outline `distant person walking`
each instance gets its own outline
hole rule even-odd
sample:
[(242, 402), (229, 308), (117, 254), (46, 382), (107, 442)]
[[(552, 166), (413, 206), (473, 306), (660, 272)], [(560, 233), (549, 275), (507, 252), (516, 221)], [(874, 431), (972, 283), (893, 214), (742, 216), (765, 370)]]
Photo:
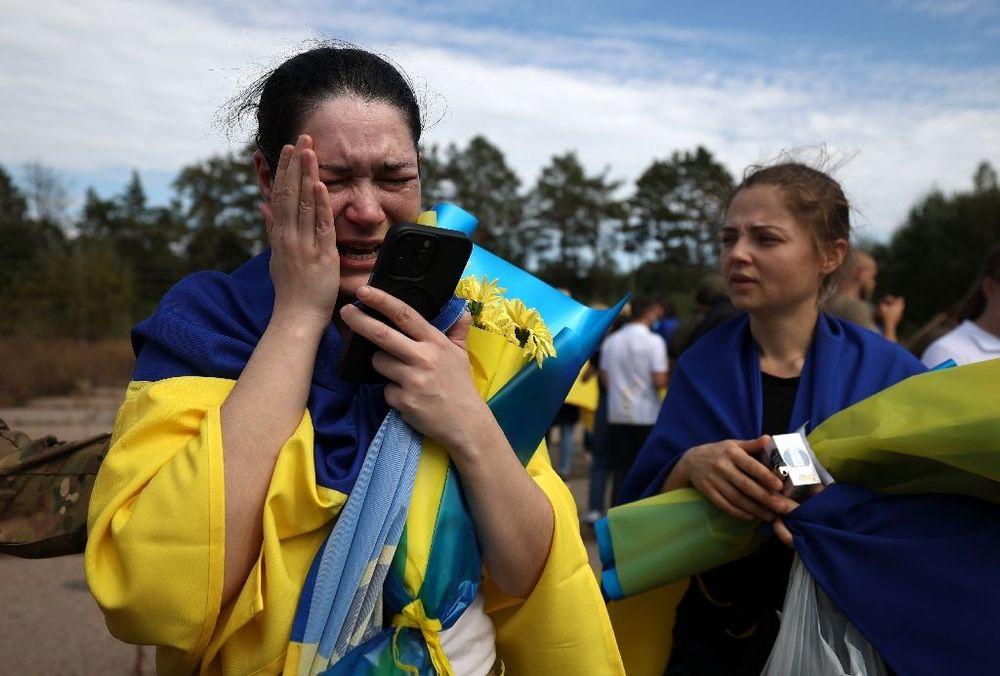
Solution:
[[(608, 452), (608, 395), (606, 385), (600, 377), (599, 367), (601, 351), (600, 346), (587, 365), (587, 376), (598, 375), (599, 390), (598, 405), (594, 419), (593, 429), (588, 436), (592, 459), (590, 470), (588, 509), (583, 519), (585, 523), (591, 526), (605, 515), (607, 507), (607, 483), (609, 467)], [(626, 322), (619, 316), (609, 329), (608, 337), (616, 333)]]
[(831, 314), (882, 334), (888, 340), (898, 342), (897, 328), (902, 318), (905, 307), (905, 298), (888, 295), (882, 298), (876, 306), (872, 302), (875, 290), (878, 271), (877, 263), (871, 255), (857, 250), (852, 250), (848, 256), (836, 288), (836, 294), (825, 303), (823, 309)]
[(636, 297), (632, 303), (632, 320), (604, 341), (600, 357), (600, 373), (608, 395), (608, 415), (607, 450), (609, 463), (613, 476), (613, 504), (617, 504), (621, 485), (656, 420), (660, 406), (659, 389), (666, 387), (668, 367), (666, 345), (662, 338), (650, 329), (663, 313), (662, 304), (650, 297)]
[(665, 342), (669, 341), (681, 323), (674, 304), (671, 300), (662, 300), (663, 311), (663, 315), (652, 328), (658, 334), (662, 337)]
[(958, 314), (962, 323), (930, 345), (923, 353), (921, 361), (930, 368), (952, 358), (959, 366), (1000, 357), (1000, 243), (991, 250), (987, 257), (972, 296)]
[(668, 353), (671, 369), (684, 351), (700, 337), (737, 313), (729, 299), (725, 280), (720, 274), (712, 272), (703, 277), (694, 295), (696, 307), (695, 313), (685, 321), (681, 322), (668, 341)]

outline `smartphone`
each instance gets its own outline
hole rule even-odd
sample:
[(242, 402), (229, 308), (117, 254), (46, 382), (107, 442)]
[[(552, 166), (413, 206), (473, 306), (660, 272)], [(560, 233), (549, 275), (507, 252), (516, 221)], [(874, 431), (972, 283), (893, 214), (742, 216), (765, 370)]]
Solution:
[[(462, 232), (410, 223), (401, 223), (392, 227), (384, 239), (368, 284), (401, 299), (428, 321), (433, 320), (452, 297), (472, 252), (472, 241)], [(339, 374), (344, 381), (358, 383), (381, 383), (387, 380), (373, 369), (371, 361), (378, 348), (367, 339), (352, 333), (348, 338), (339, 367)], [(392, 322), (374, 310), (362, 308), (369, 315), (391, 326)]]

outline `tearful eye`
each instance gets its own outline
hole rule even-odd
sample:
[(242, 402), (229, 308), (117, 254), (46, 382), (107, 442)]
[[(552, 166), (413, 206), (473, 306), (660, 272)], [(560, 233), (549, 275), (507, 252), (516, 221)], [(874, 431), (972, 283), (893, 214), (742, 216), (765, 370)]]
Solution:
[(406, 184), (414, 180), (414, 177), (402, 177), (400, 178), (386, 178), (380, 179), (381, 183), (397, 186), (401, 186)]

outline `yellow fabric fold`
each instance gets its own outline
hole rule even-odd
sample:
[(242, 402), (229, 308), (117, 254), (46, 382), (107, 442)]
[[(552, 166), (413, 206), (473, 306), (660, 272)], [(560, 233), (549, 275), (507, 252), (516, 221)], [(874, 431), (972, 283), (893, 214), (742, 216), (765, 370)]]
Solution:
[(313, 432), (308, 412), (279, 454), (265, 503), (261, 554), (237, 597), (226, 608), (220, 608), (224, 565), (224, 474), (219, 410), (234, 382), (215, 378), (182, 377), (130, 385), (116, 421), (112, 444), (98, 476), (90, 505), (88, 543), (84, 561), (87, 581), (113, 635), (127, 642), (157, 646), (157, 671), (163, 674), (280, 672), (301, 586), (314, 555), (347, 496), (316, 485), (313, 461)]
[(497, 651), (509, 673), (545, 676), (608, 676), (625, 674), (606, 608), (580, 535), (576, 504), (568, 488), (551, 466), (547, 450), (543, 441), (527, 466), (529, 474), (545, 493), (553, 508), (554, 530), (548, 561), (532, 593), (522, 600), (503, 594), (487, 577), (484, 583), (487, 611), (496, 626)]
[[(312, 426), (308, 411), (278, 456), (262, 515), (263, 539), (260, 556), (235, 600), (221, 609), (225, 539), (223, 455), (219, 411), (234, 381), (184, 376), (153, 383), (133, 383), (120, 410), (110, 450), (96, 482), (91, 503), (85, 569), (90, 589), (104, 612), (110, 632), (124, 641), (157, 646), (157, 672), (165, 674), (203, 673), (216, 674), (279, 673), (285, 665), (298, 664), (285, 658), (302, 582), (346, 495), (316, 486)], [(486, 579), (487, 610), (496, 627), (497, 651), (512, 674), (624, 674), (604, 604), (580, 536), (575, 504), (566, 486), (553, 471), (543, 442), (526, 468), (553, 506), (555, 526), (549, 558), (534, 591), (524, 600), (504, 596)], [(520, 351), (475, 330), (469, 335), (474, 381), (484, 396), (494, 395), (523, 361)]]
[[(440, 641), (440, 634), (442, 627), (440, 620), (429, 618), (420, 599), (415, 599), (394, 616), (391, 623), (397, 630), (407, 627), (419, 629), (427, 646), (432, 664), (438, 676), (454, 676), (454, 672)], [(407, 666), (401, 663), (395, 649), (395, 635), (394, 637), (394, 660), (397, 667), (405, 671)]]

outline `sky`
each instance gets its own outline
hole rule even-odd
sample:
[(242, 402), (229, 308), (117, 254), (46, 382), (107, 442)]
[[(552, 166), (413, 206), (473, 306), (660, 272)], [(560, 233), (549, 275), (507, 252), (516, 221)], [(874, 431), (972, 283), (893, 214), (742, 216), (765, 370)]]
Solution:
[(242, 146), (251, 131), (223, 124), (226, 103), (255, 79), (316, 39), (341, 38), (392, 57), (414, 81), (428, 123), (424, 144), (463, 144), (479, 133), (501, 148), (526, 187), (553, 155), (575, 149), (587, 169), (630, 184), (652, 160), (704, 144), (737, 178), (749, 164), (770, 161), (784, 153), (832, 168), (855, 206), (858, 234), (884, 242), (903, 221), (913, 203), (932, 189), (967, 190), (980, 160), (1000, 168), (1000, 0), (842, 0), (838, 2), (631, 2), (430, 2), (310, 0), (291, 1), (83, 0), (39, 2), (0, 1), (0, 88), (0, 164), (16, 175), (26, 162), (40, 162), (58, 170), (78, 205), (88, 185), (107, 196), (121, 191), (132, 169), (138, 169), (153, 203), (167, 203), (171, 181), (183, 165)]

